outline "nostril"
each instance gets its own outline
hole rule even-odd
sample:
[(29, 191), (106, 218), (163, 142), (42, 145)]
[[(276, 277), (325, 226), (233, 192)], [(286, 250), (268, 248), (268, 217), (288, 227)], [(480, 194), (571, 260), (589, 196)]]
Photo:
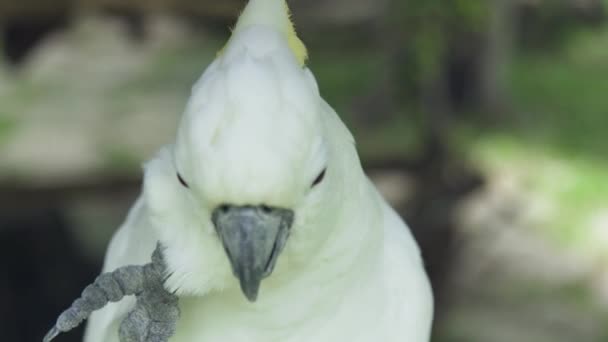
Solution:
[(219, 209), (220, 212), (224, 214), (228, 213), (229, 209), (230, 209), (229, 206), (224, 204), (225, 205), (220, 205), (218, 209)]
[(264, 213), (268, 214), (272, 212), (272, 208), (270, 208), (270, 207), (266, 205), (262, 205), (261, 208)]

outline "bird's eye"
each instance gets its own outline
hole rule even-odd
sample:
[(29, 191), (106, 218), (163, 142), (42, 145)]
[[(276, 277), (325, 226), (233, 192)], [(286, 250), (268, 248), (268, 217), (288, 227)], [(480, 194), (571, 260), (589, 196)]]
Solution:
[(185, 187), (185, 188), (189, 188), (189, 185), (188, 184), (179, 173), (177, 173), (177, 177), (181, 185)]
[(315, 187), (317, 185), (322, 182), (325, 176), (327, 168), (323, 169), (315, 179), (313, 182), (311, 187)]

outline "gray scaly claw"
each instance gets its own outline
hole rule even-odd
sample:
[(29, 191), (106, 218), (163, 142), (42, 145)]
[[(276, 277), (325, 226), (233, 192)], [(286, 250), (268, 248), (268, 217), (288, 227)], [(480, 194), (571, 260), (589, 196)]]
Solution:
[(55, 326), (44, 337), (43, 342), (50, 342), (61, 333), (70, 331), (82, 323), (93, 312), (102, 308), (110, 302), (116, 302), (129, 295), (135, 295), (137, 299), (135, 308), (128, 314), (121, 324), (119, 332), (119, 338), (121, 342), (166, 342), (174, 334), (179, 314), (178, 297), (173, 293), (169, 293), (164, 287), (166, 268), (162, 253), (162, 246), (158, 244), (152, 256), (152, 262), (143, 266), (127, 266), (119, 268), (110, 273), (101, 274), (94, 283), (86, 287), (80, 298), (73, 303), (71, 307), (60, 315)]

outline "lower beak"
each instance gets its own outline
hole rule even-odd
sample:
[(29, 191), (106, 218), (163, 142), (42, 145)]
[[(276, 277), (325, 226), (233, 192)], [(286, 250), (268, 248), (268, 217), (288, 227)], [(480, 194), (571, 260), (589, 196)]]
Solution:
[(256, 301), (262, 279), (266, 278), (272, 273), (278, 257), (286, 243), (293, 220), (294, 214), (292, 210), (262, 206), (238, 206), (222, 205), (213, 211), (212, 218), (217, 233), (221, 240), (232, 267), (233, 273), (239, 280), (242, 291), (248, 300), (252, 302)]

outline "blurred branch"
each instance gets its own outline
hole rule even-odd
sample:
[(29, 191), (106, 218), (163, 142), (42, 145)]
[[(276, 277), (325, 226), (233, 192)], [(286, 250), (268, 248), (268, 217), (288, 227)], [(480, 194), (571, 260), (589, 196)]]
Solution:
[(32, 210), (32, 208), (42, 208), (56, 205), (72, 197), (93, 195), (95, 196), (110, 197), (121, 194), (128, 193), (136, 193), (140, 191), (141, 185), (141, 178), (119, 177), (108, 177), (98, 180), (85, 181), (66, 184), (58, 184), (51, 186), (36, 186), (26, 185), (0, 184), (0, 203), (3, 203), (2, 211), (7, 211)]

